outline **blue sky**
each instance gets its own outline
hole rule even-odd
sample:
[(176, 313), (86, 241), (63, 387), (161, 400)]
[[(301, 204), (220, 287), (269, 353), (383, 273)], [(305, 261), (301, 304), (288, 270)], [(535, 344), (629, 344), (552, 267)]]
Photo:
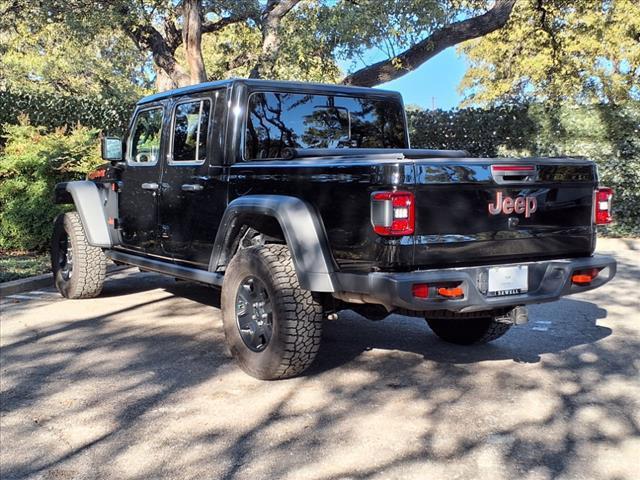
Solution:
[(457, 88), (467, 68), (466, 58), (457, 55), (455, 48), (451, 47), (434, 57), (414, 71), (398, 79), (380, 86), (382, 88), (399, 91), (403, 96), (405, 104), (415, 104), (427, 109), (431, 109), (434, 99), (436, 108), (448, 110), (457, 107), (462, 98), (457, 92)]

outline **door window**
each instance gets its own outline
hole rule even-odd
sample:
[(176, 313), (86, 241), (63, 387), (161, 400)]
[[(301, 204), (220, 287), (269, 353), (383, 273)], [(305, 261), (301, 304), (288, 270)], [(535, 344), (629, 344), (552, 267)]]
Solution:
[(170, 164), (203, 164), (207, 155), (207, 143), (210, 109), (210, 101), (206, 99), (185, 103), (178, 104), (175, 109), (173, 122), (172, 145), (172, 155)]
[(157, 164), (160, 151), (160, 142), (163, 112), (162, 107), (157, 107), (139, 112), (134, 123), (130, 139), (128, 161), (129, 164), (151, 166)]

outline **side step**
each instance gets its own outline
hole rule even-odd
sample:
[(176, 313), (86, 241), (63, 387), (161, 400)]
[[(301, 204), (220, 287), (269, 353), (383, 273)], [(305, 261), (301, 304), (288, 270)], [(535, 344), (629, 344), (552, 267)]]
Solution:
[(105, 255), (112, 260), (130, 265), (141, 267), (143, 269), (187, 280), (215, 286), (222, 286), (224, 275), (220, 273), (210, 272), (203, 270), (181, 266), (175, 264), (121, 252), (114, 250), (105, 250)]

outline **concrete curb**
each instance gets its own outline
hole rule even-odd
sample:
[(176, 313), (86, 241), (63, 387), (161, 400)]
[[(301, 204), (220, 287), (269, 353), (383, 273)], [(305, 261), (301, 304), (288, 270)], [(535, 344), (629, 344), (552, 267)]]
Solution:
[[(52, 273), (46, 274), (0, 283), (0, 296), (7, 296), (54, 286), (53, 277)], [(124, 266), (112, 265), (107, 266), (107, 275), (123, 270), (131, 267), (127, 265)]]
[(33, 290), (36, 290), (45, 287), (49, 287), (53, 286), (53, 277), (51, 273), (40, 275), (11, 281), (0, 283), (0, 296), (6, 296)]

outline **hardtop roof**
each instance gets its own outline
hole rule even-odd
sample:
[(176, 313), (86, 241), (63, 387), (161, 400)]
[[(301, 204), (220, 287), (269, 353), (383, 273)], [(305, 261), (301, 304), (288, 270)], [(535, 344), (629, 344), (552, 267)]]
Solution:
[(328, 91), (338, 94), (352, 95), (356, 94), (367, 95), (387, 95), (400, 97), (399, 93), (394, 91), (354, 86), (293, 81), (252, 79), (230, 79), (219, 81), (207, 82), (162, 92), (144, 97), (137, 102), (138, 106), (172, 97), (187, 95), (200, 92), (231, 85), (235, 83), (242, 83), (251, 88), (268, 89), (270, 88), (277, 89), (289, 88), (295, 91), (308, 92)]

